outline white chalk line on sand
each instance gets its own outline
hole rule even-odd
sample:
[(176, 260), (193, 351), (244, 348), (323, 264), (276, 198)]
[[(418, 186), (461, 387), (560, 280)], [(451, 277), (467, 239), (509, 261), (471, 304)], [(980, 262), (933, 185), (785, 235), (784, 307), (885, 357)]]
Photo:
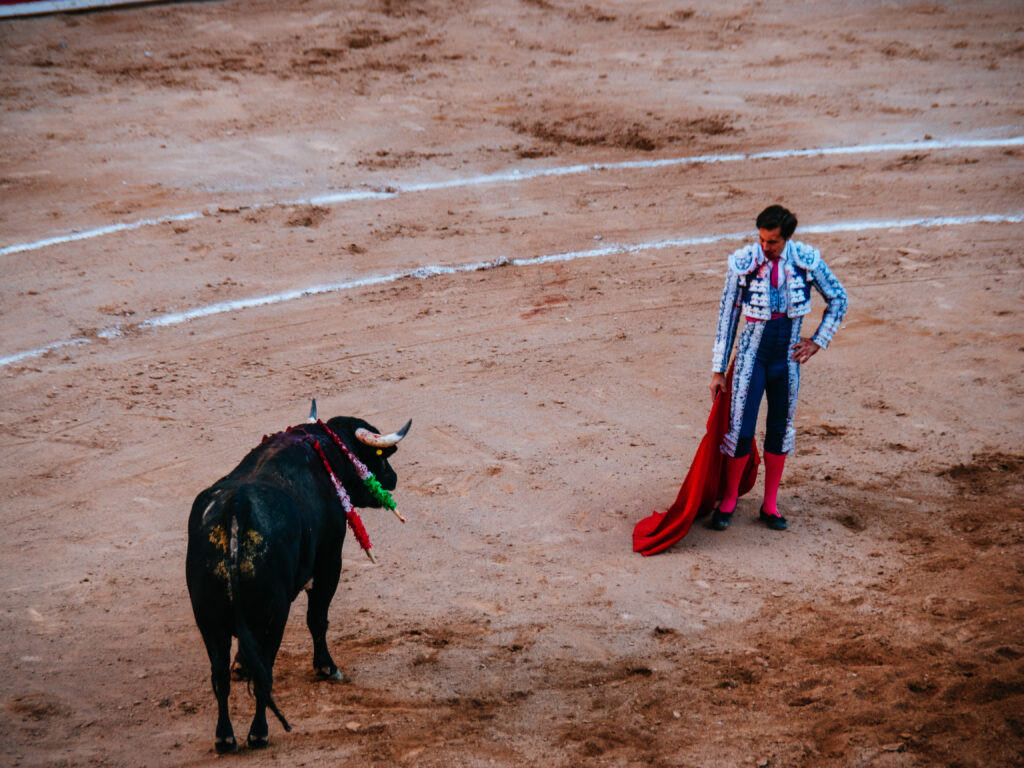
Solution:
[[(508, 266), (523, 267), (584, 259), (636, 254), (659, 249), (713, 244), (726, 241), (753, 239), (752, 231), (707, 236), (675, 238), (636, 244), (612, 244), (593, 249), (518, 259), (502, 258), (459, 265), (430, 265), (404, 271), (312, 286), (276, 294), (218, 303), (183, 312), (164, 314), (133, 326), (145, 330), (172, 326), (214, 315), (272, 305), (307, 297), (391, 283), (408, 278), (425, 279), (436, 276), (488, 270)], [(939, 227), (974, 224), (1024, 223), (1024, 212), (1018, 213), (951, 217), (937, 217), (891, 220), (868, 220), (800, 226), (801, 234), (817, 234), (917, 227)], [(14, 354), (0, 358), (0, 368), (65, 347), (85, 345), (93, 339), (87, 337), (78, 337), (67, 340), (55, 342), (40, 348)], [(115, 326), (98, 333), (97, 338), (112, 339), (124, 335), (122, 327)]]
[[(301, 199), (237, 206), (249, 210), (290, 205), (337, 205), (351, 202), (388, 199), (404, 194), (435, 191), (488, 184), (524, 182), (534, 179), (613, 170), (644, 170), (686, 165), (879, 153), (950, 149), (1001, 148), (1024, 146), (1024, 136), (999, 139), (983, 139), (925, 140), (914, 142), (868, 144), (864, 145), (708, 155), (564, 166), (523, 171), (516, 169), (499, 173), (406, 185), (390, 184), (383, 190), (356, 189), (323, 194)], [(205, 211), (171, 215), (112, 225), (0, 248), (0, 256), (41, 249), (47, 247), (165, 223), (192, 220), (223, 212), (219, 206), (213, 206)]]

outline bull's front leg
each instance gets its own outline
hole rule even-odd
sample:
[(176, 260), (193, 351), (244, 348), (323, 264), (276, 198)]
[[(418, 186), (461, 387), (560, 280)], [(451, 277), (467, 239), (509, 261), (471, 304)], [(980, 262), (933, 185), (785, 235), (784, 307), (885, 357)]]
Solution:
[(341, 571), (341, 547), (338, 546), (334, 555), (324, 558), (318, 558), (314, 571), (313, 586), (307, 591), (308, 601), (306, 622), (312, 638), (314, 648), (313, 665), (318, 675), (327, 680), (342, 680), (343, 676), (329, 653), (326, 638), (329, 605), (336, 591)]

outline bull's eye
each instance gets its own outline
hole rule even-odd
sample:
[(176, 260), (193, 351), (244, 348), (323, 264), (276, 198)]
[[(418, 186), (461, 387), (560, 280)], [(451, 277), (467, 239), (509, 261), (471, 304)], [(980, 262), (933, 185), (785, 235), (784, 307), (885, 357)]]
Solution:
[(382, 449), (378, 449), (377, 448), (376, 453), (378, 456), (382, 456), (383, 452)]

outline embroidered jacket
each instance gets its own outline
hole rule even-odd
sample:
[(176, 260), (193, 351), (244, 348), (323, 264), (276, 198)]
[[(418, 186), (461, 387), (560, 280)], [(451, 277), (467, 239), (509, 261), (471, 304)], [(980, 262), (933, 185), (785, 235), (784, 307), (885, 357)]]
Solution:
[[(770, 320), (772, 310), (770, 276), (770, 265), (759, 244), (750, 244), (730, 254), (725, 285), (721, 299), (719, 317), (713, 353), (713, 372), (723, 373), (727, 370), (740, 316), (745, 316), (751, 321)], [(822, 320), (811, 339), (823, 349), (827, 347), (846, 313), (848, 302), (845, 290), (814, 247), (791, 240), (786, 245), (778, 263), (783, 276), (780, 282), (781, 295), (776, 296), (777, 307), (792, 319), (801, 318), (810, 312), (812, 285), (828, 303)]]

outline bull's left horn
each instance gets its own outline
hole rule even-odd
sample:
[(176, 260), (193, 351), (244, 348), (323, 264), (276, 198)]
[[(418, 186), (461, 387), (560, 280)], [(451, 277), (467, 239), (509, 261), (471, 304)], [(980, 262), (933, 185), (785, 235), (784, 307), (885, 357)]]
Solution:
[(318, 418), (317, 411), (317, 406), (315, 396), (312, 400), (310, 413), (308, 419), (308, 423), (316, 423)]
[(359, 428), (355, 431), (355, 435), (359, 441), (369, 446), (381, 448), (391, 447), (395, 445), (406, 436), (411, 426), (412, 420), (410, 419), (404, 427), (398, 431), (387, 435), (380, 435), (364, 428)]

